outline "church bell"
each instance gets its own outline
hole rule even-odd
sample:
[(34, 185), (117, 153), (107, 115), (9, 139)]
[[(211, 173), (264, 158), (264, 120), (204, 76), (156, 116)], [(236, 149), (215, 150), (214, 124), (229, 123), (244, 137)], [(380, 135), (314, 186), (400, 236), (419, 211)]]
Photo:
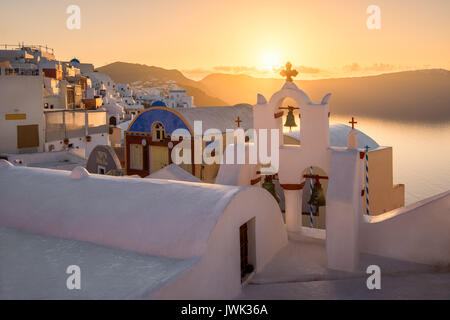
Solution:
[(326, 203), (324, 191), (320, 184), (316, 182), (314, 185), (312, 193), (310, 198), (308, 202), (308, 204), (316, 207), (316, 208), (327, 205), (326, 204)]
[(288, 112), (284, 126), (290, 128), (290, 132), (292, 128), (293, 127), (297, 127), (297, 125), (295, 121), (295, 117), (293, 112), (295, 108), (296, 109), (300, 109), (292, 106), (287, 106), (289, 107), (284, 107), (279, 109), (287, 109), (288, 111)]
[(262, 183), (262, 187), (272, 194), (272, 195), (276, 200), (279, 204), (280, 200), (280, 199), (276, 193), (275, 189), (275, 185), (272, 180), (272, 177), (266, 176), (263, 185)]
[(297, 127), (297, 124), (296, 124), (294, 115), (292, 110), (289, 110), (286, 120), (285, 124), (284, 125), (285, 127), (289, 127), (291, 131), (292, 126), (293, 127)]

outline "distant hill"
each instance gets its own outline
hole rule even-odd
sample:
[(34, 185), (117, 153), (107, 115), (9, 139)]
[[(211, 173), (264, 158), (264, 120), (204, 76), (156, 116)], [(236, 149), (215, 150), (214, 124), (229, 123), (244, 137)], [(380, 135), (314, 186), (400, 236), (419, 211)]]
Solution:
[[(338, 115), (349, 115), (373, 117), (396, 120), (436, 122), (450, 121), (450, 71), (441, 69), (431, 69), (383, 74), (375, 76), (313, 80), (302, 80), (296, 81), (297, 86), (306, 92), (313, 101), (320, 101), (326, 93), (331, 92), (330, 107), (332, 113)], [(282, 87), (284, 80), (280, 79), (271, 79), (255, 78), (247, 75), (211, 74), (200, 81), (206, 88), (216, 96), (229, 104), (244, 103), (256, 104), (256, 93), (262, 93), (268, 101), (272, 94)]]
[(181, 87), (186, 90), (187, 94), (194, 97), (194, 104), (197, 106), (224, 106), (228, 104), (220, 99), (210, 95), (207, 88), (199, 82), (186, 78), (179, 70), (169, 70), (162, 68), (151, 66), (121, 62), (117, 62), (97, 68), (96, 70), (101, 73), (107, 74), (117, 83), (131, 83), (137, 81), (145, 81), (157, 79), (163, 82), (166, 81), (174, 81)]

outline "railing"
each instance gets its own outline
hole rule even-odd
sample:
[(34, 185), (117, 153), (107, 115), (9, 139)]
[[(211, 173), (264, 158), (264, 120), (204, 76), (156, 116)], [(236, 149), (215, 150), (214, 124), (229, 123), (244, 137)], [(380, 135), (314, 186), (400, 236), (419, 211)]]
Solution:
[(46, 128), (45, 141), (48, 142), (62, 140), (65, 138), (75, 138), (82, 137), (93, 134), (108, 134), (108, 126), (106, 123), (106, 111), (71, 110), (47, 110), (44, 112)]
[(28, 48), (32, 49), (33, 50), (37, 50), (43, 52), (43, 49), (45, 49), (45, 52), (49, 53), (54, 54), (54, 49), (52, 48), (50, 48), (46, 45), (33, 45), (21, 43), (15, 45), (5, 44), (0, 44), (0, 49), (2, 49), (9, 50), (7, 49), (14, 50)]
[(39, 70), (30, 69), (14, 68), (4, 68), (0, 68), (0, 74), (1, 76), (2, 72), (1, 70), (3, 69), (4, 71), (5, 76), (14, 76), (18, 75), (31, 76), (38, 76), (39, 74)]

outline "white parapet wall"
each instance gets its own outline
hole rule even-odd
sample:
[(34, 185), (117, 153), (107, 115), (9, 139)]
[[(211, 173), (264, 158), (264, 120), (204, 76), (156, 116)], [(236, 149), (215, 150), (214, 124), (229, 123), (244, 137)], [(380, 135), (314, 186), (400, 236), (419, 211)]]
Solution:
[(69, 141), (70, 148), (64, 144), (63, 140), (50, 141), (45, 144), (45, 151), (69, 151), (74, 154), (84, 159), (88, 158), (92, 150), (98, 145), (109, 145), (109, 137), (108, 133), (99, 133), (90, 135), (91, 139), (88, 143), (85, 136), (81, 137), (76, 137), (68, 139)]
[(326, 236), (327, 264), (329, 268), (338, 270), (349, 271), (355, 271), (359, 263), (359, 226), (362, 209), (360, 191), (361, 193), (362, 169), (362, 163), (357, 150), (342, 148), (333, 148), (332, 152), (330, 168), (330, 180), (328, 186), (326, 210)]
[(440, 266), (448, 266), (450, 263), (450, 190), (410, 205), (373, 217), (364, 217), (360, 227), (360, 251), (402, 260)]

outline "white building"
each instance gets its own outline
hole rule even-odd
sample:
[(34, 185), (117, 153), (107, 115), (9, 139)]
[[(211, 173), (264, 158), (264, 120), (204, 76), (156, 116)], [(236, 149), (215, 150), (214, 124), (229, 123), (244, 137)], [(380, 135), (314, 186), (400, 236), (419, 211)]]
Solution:
[[(11, 272), (16, 276), (3, 279), (2, 286), (10, 289), (0, 291), (1, 299), (23, 297), (45, 299), (78, 298), (103, 299), (152, 299), (218, 299), (235, 297), (242, 291), (242, 283), (251, 273), (260, 271), (281, 247), (287, 244), (287, 237), (279, 207), (270, 194), (263, 189), (231, 186), (213, 186), (201, 183), (151, 179), (124, 178), (89, 174), (82, 167), (75, 168), (72, 172), (13, 166), (5, 160), (0, 160), (0, 201), (4, 204), (0, 213), (0, 239), (14, 245), (0, 251), (1, 273)], [(59, 282), (66, 277), (67, 263), (80, 265), (82, 274), (86, 275), (84, 289), (75, 294)], [(57, 245), (64, 254), (49, 249)], [(39, 195), (38, 189), (45, 193), (45, 202)], [(36, 254), (43, 258), (31, 261)], [(127, 275), (121, 274), (128, 265)], [(63, 267), (60, 274), (55, 266)]]
[(126, 97), (132, 97), (133, 95), (133, 91), (130, 86), (129, 84), (119, 83), (116, 86), (116, 90), (121, 96), (125, 98)]
[(194, 107), (193, 101), (193, 97), (191, 96), (187, 96), (187, 94), (185, 90), (169, 90), (168, 94), (168, 98), (164, 99), (164, 101), (168, 107), (173, 108), (190, 108)]
[[(53, 52), (43, 51), (44, 47), (33, 47), (21, 45), (17, 48), (0, 50), (0, 58), (7, 59), (0, 67), (0, 125), (0, 152), (7, 153), (20, 153), (71, 150), (83, 157), (87, 157), (91, 149), (97, 144), (108, 144), (108, 130), (106, 112), (93, 110), (84, 110), (83, 98), (92, 98), (96, 107), (96, 92), (92, 85), (91, 80), (81, 75), (80, 69), (76, 67), (77, 62), (68, 62), (62, 63), (54, 58)], [(124, 114), (122, 106), (114, 104), (111, 108), (105, 107), (105, 111), (112, 109), (113, 115), (118, 121)], [(115, 83), (100, 75), (95, 76), (97, 87), (99, 79), (104, 79), (107, 88), (113, 88)], [(113, 89), (105, 96), (114, 95)]]
[(44, 152), (45, 139), (43, 83), (43, 75), (39, 72), (28, 75), (19, 75), (6, 68), (0, 67), (0, 152), (5, 153), (38, 152)]
[(108, 75), (96, 72), (93, 72), (89, 73), (84, 74), (91, 79), (93, 88), (97, 90), (98, 93), (104, 97), (107, 96), (115, 96), (116, 94), (115, 88), (115, 84), (114, 82)]

